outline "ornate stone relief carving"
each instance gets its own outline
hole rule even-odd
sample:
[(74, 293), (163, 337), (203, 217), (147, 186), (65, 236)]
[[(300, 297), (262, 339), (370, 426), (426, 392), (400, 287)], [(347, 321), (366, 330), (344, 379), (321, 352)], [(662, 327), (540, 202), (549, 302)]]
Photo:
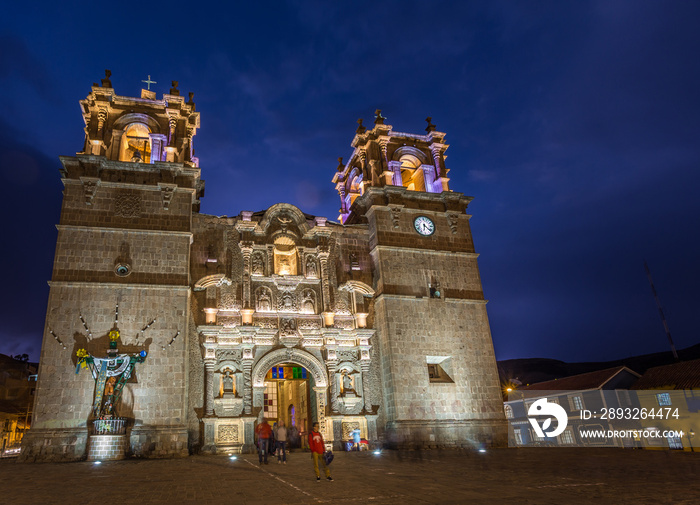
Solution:
[(348, 361), (353, 363), (353, 365), (357, 358), (357, 353), (358, 352), (354, 351), (342, 350), (344, 351), (337, 351), (336, 355), (338, 360), (342, 362), (343, 361)]
[(360, 429), (360, 422), (342, 422), (342, 440), (352, 440), (352, 432), (356, 429)]
[(223, 284), (220, 289), (220, 309), (230, 311), (240, 311), (241, 307), (240, 303), (237, 303), (236, 298), (236, 291), (235, 286)]
[(96, 193), (97, 188), (100, 184), (100, 179), (96, 178), (85, 177), (81, 177), (80, 179), (83, 185), (84, 194), (85, 200), (85, 205), (92, 205), (94, 197)]
[(457, 229), (459, 217), (459, 214), (455, 213), (447, 213), (447, 218), (452, 234), (456, 234), (457, 233)]
[(335, 310), (336, 314), (347, 315), (351, 314), (349, 307), (348, 298), (348, 291), (339, 291), (336, 295), (336, 299)]
[(354, 327), (354, 320), (352, 319), (345, 319), (336, 317), (334, 321), (334, 327), (336, 328), (347, 329), (353, 329)]
[(256, 364), (253, 371), (253, 387), (263, 387), (264, 383), (264, 378), (270, 368), (285, 361), (289, 361), (300, 365), (306, 368), (313, 376), (317, 388), (324, 388), (328, 386), (328, 380), (324, 365), (315, 357), (307, 352), (297, 349), (280, 349), (270, 352), (263, 356)]
[(252, 257), (252, 275), (264, 275), (265, 271), (265, 263), (264, 256), (262, 252), (255, 252)]
[(163, 209), (167, 211), (168, 210), (176, 189), (178, 185), (174, 184), (159, 183), (159, 187), (161, 191), (162, 202), (163, 204)]
[(278, 301), (278, 311), (283, 312), (298, 312), (298, 304), (296, 298), (291, 292), (285, 292), (280, 295)]
[(238, 425), (219, 425), (217, 432), (217, 437), (216, 439), (217, 443), (237, 443), (239, 440)]
[(255, 317), (253, 320), (253, 324), (258, 327), (262, 328), (273, 329), (278, 327), (278, 321), (276, 317), (272, 318), (272, 317), (267, 318), (265, 317)]
[(116, 194), (114, 202), (114, 215), (126, 218), (138, 218), (141, 214), (141, 199), (139, 194), (132, 192), (123, 192)]
[(309, 319), (301, 318), (297, 320), (297, 328), (300, 330), (313, 330), (321, 328), (321, 324), (320, 320), (316, 319)]
[(242, 358), (242, 354), (241, 350), (237, 349), (216, 349), (216, 356), (217, 362), (227, 361), (231, 361), (236, 363), (240, 362), (241, 358)]
[(280, 321), (280, 336), (295, 336), (297, 335), (295, 319), (291, 318), (282, 318)]
[(401, 209), (401, 207), (395, 206), (390, 206), (392, 222), (394, 230), (399, 228), (399, 224)]

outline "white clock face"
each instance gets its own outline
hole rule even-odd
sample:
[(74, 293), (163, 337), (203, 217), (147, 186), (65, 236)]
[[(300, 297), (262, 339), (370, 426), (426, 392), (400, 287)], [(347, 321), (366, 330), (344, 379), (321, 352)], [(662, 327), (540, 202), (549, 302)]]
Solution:
[(427, 236), (432, 235), (435, 231), (435, 225), (432, 220), (427, 217), (423, 216), (418, 216), (414, 221), (414, 226), (417, 232), (422, 235)]

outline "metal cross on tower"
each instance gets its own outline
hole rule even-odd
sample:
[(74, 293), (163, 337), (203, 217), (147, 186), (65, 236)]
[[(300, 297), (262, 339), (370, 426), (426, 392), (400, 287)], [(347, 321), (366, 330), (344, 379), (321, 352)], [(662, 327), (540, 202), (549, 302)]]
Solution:
[(157, 81), (153, 81), (152, 82), (151, 77), (149, 73), (147, 80), (143, 80), (140, 82), (143, 82), (147, 84), (147, 88), (150, 92), (150, 84), (154, 84), (158, 82)]

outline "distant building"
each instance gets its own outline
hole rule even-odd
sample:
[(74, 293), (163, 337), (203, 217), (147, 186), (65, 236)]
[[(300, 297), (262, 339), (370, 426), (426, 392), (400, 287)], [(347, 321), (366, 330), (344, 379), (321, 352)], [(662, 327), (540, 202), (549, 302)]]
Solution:
[[(645, 440), (645, 447), (652, 448), (663, 448), (680, 449), (697, 452), (699, 448), (693, 445), (699, 445), (695, 438), (696, 433), (700, 430), (700, 359), (651, 368), (632, 386), (632, 390), (636, 391), (641, 407), (648, 410), (669, 409), (672, 415), (657, 416), (653, 424), (652, 428), (662, 432), (667, 431), (683, 431), (684, 437), (676, 437), (658, 438)], [(677, 410), (678, 416), (674, 415)]]
[[(632, 401), (627, 391), (640, 377), (635, 371), (623, 366), (533, 384), (519, 388), (508, 396), (509, 400), (504, 403), (505, 414), (511, 425), (509, 440), (511, 446), (540, 444), (561, 446), (576, 445), (598, 446), (603, 444), (603, 440), (582, 439), (580, 430), (608, 430), (611, 426), (610, 422), (591, 415), (591, 419), (584, 419), (583, 411), (598, 412), (606, 408), (632, 407)], [(562, 434), (555, 438), (542, 439), (537, 436), (528, 418), (529, 407), (538, 399), (544, 397), (549, 402), (558, 404), (566, 411), (568, 418), (567, 427)], [(629, 423), (616, 423), (617, 430)], [(622, 439), (614, 444), (624, 446)], [(627, 446), (634, 446), (628, 440)]]
[(32, 405), (34, 400), (35, 380), (38, 364), (0, 354), (0, 456), (13, 453), (18, 450), (24, 434), (30, 427), (32, 415)]

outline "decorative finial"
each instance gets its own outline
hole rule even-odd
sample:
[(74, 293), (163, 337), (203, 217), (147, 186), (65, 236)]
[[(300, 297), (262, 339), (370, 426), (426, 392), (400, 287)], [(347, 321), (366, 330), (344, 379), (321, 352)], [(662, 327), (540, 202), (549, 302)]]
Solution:
[(187, 104), (190, 105), (194, 105), (193, 99), (194, 93), (195, 92), (189, 92), (188, 95), (188, 100)]
[(343, 159), (344, 158), (340, 157), (338, 159), (339, 164), (337, 168), (337, 172), (342, 172), (344, 169)]
[(112, 84), (110, 78), (112, 74), (110, 70), (106, 68), (105, 72), (105, 76), (106, 77), (101, 80), (101, 86), (105, 88), (112, 88)]
[(156, 81), (152, 81), (151, 79), (151, 75), (149, 73), (147, 80), (140, 81), (147, 84), (147, 90), (151, 91), (150, 90), (150, 85), (153, 84), (157, 83)]
[(363, 120), (364, 119), (360, 118), (356, 121), (359, 125), (356, 131), (356, 134), (363, 134), (366, 130), (366, 129), (363, 125)]
[(177, 89), (178, 85), (178, 81), (172, 81), (172, 87), (170, 90), (170, 95), (178, 96), (180, 95), (180, 91)]
[(384, 120), (387, 119), (381, 115), (381, 110), (379, 109), (378, 108), (375, 112), (375, 119), (374, 124), (384, 124)]
[(433, 124), (432, 123), (432, 118), (427, 116), (426, 121), (428, 124), (427, 129), (426, 127), (426, 132), (430, 133), (431, 132), (436, 130), (436, 126)]

